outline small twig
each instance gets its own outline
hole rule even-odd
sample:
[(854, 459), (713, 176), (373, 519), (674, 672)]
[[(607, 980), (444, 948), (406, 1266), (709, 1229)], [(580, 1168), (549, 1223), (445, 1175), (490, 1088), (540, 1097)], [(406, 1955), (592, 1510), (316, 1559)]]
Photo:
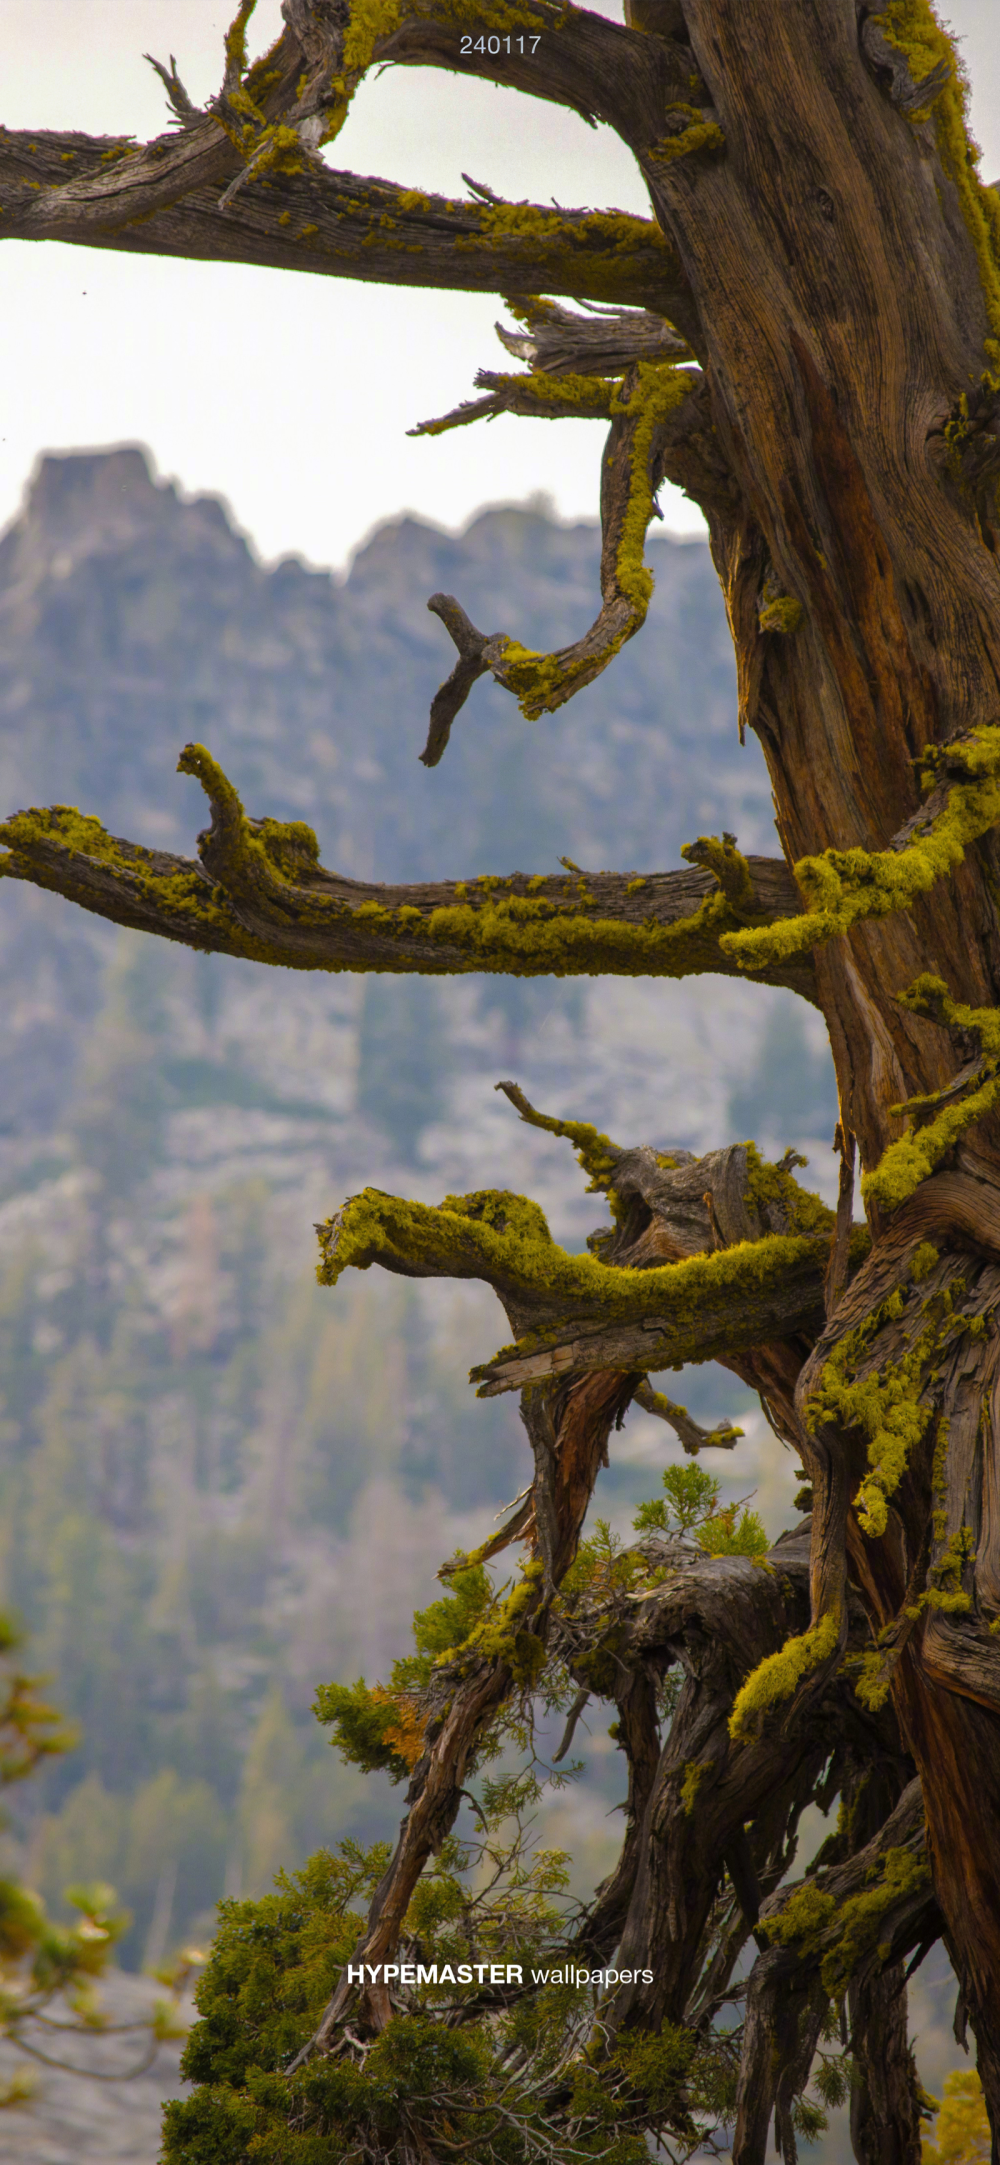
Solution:
[(185, 128), (192, 126), (205, 117), (202, 111), (194, 104), (178, 74), (175, 56), (170, 54), (168, 69), (151, 54), (147, 53), (143, 57), (158, 75), (166, 91), (173, 124)]
[(570, 1749), (577, 1724), (588, 1703), (590, 1694), (588, 1689), (584, 1688), (577, 1693), (570, 1710), (559, 1749), (553, 1754), (552, 1765), (557, 1764), (564, 1758)]
[(476, 628), (453, 596), (437, 593), (428, 600), (427, 607), (443, 623), (458, 650), (459, 658), (449, 677), (436, 693), (431, 705), (429, 733), (420, 760), (428, 768), (438, 764), (448, 743), (453, 722), (466, 700), (475, 682), (489, 670), (490, 662), (484, 657), (494, 635), (483, 635)]
[(465, 1798), (477, 1815), (486, 1834), (490, 1832), (489, 1823), (480, 1805), (473, 1795), (467, 1790), (463, 1788), (458, 1791), (459, 1796)]
[(462, 172), (461, 177), (472, 194), (488, 203), (499, 205), (505, 200), (493, 192), (488, 186), (476, 182), (469, 174)]

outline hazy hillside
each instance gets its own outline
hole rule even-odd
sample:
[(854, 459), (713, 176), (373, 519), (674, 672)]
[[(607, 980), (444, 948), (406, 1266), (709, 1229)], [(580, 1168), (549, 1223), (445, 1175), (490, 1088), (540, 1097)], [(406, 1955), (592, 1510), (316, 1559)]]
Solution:
[[(835, 1096), (820, 1025), (792, 996), (740, 985), (309, 979), (120, 935), (53, 898), (6, 882), (0, 897), (0, 1599), (21, 1609), (82, 1744), (22, 1798), (19, 1860), (56, 1906), (68, 1880), (112, 1879), (136, 1916), (124, 1954), (135, 1967), (210, 1924), (221, 1891), (254, 1891), (321, 1841), (398, 1818), (398, 1794), (352, 1777), (329, 1752), (308, 1710), (317, 1681), (384, 1669), (456, 1541), (472, 1543), (523, 1484), (526, 1454), (513, 1404), (473, 1400), (465, 1373), (506, 1334), (501, 1311), (487, 1292), (358, 1278), (331, 1295), (314, 1282), (314, 1222), (366, 1181), (424, 1196), (493, 1183), (533, 1192), (573, 1246), (599, 1217), (566, 1147), (520, 1126), (492, 1084), (512, 1073), (544, 1107), (597, 1120), (617, 1137), (705, 1148), (736, 1136), (812, 1147), (816, 1182), (830, 1193)], [(388, 878), (548, 868), (564, 853), (586, 866), (665, 868), (695, 833), (733, 828), (745, 847), (772, 848), (770, 795), (757, 747), (737, 745), (729, 636), (706, 547), (653, 538), (657, 592), (647, 628), (603, 679), (556, 716), (528, 726), (496, 688), (477, 687), (439, 770), (418, 765), (430, 695), (450, 666), (449, 642), (424, 605), (433, 590), (455, 591), (479, 625), (550, 647), (576, 635), (592, 614), (599, 551), (594, 527), (557, 525), (540, 506), (486, 510), (459, 540), (409, 518), (379, 529), (341, 583), (292, 561), (262, 569), (217, 503), (155, 483), (137, 450), (44, 460), (22, 514), (0, 542), (0, 807), (70, 800), (132, 838), (190, 850), (205, 800), (173, 767), (186, 738), (207, 742), (253, 811), (308, 818), (331, 865)], [(703, 1414), (746, 1413), (747, 1442), (722, 1466), (731, 1494), (755, 1488), (773, 1531), (791, 1515), (792, 1467), (739, 1387), (715, 1368), (680, 1379), (677, 1392)], [(611, 1742), (598, 1731), (588, 1749), (588, 1785), (550, 1816), (584, 1878), (609, 1854), (620, 1780)], [(641, 1415), (618, 1438), (598, 1505), (626, 1528), (638, 1499), (656, 1489), (669, 1434)]]

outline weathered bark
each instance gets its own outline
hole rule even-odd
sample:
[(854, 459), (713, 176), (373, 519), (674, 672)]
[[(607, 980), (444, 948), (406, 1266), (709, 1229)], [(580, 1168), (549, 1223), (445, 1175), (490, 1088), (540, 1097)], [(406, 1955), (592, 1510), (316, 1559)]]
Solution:
[(921, 2101), (916, 2067), (908, 2036), (904, 1966), (901, 1960), (852, 1982), (848, 1995), (849, 2020), (861, 2081), (851, 2097), (851, 2139), (859, 2165), (921, 2165)]
[[(934, 1902), (926, 1860), (920, 1783), (912, 1781), (877, 1835), (847, 1862), (822, 1876), (822, 1893), (829, 1898), (827, 1923), (777, 1942), (757, 1961), (750, 1982), (733, 2165), (764, 2165), (771, 2116), (776, 2113), (781, 2155), (794, 2163), (796, 2149), (789, 2114), (793, 2088), (786, 2075), (797, 2063), (808, 2072), (829, 1999), (848, 1985), (854, 2035), (863, 2080), (852, 2104), (852, 2139), (861, 2165), (898, 2159), (900, 2165), (920, 2165), (919, 2116), (915, 2069), (907, 2046), (900, 1958), (935, 1930)], [(884, 1872), (889, 1850), (907, 1860), (898, 1891), (872, 1911), (870, 1928), (858, 1921), (848, 1948), (844, 1944), (845, 1906), (865, 1894)], [(778, 1925), (800, 1889), (795, 1887), (774, 1895), (763, 1907), (762, 1925)], [(861, 1965), (851, 1976), (850, 1964), (856, 1957)]]

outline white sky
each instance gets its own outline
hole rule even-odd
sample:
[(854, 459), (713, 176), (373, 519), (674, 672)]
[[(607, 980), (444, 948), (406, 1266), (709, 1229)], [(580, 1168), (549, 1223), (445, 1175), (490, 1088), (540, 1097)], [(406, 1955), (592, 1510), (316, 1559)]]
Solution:
[[(159, 470), (189, 491), (221, 494), (266, 559), (295, 552), (315, 563), (339, 564), (372, 524), (407, 509), (451, 527), (462, 524), (481, 504), (546, 490), (564, 517), (596, 515), (601, 425), (506, 418), (441, 439), (408, 441), (406, 428), (469, 395), (477, 365), (503, 365), (492, 327), (500, 308), (489, 296), (413, 292), (237, 266), (190, 264), (9, 240), (1, 251), (3, 343), (0, 358), (0, 526), (13, 514), (39, 452), (134, 441), (148, 445)], [(333, 153), (337, 164), (410, 185), (462, 195), (462, 168), (503, 195), (648, 212), (648, 202), (630, 157), (613, 134), (510, 91), (428, 70), (406, 69), (364, 84)], [(164, 93), (142, 54), (176, 55), (181, 76), (198, 102), (219, 86), (223, 33), (234, 7), (211, 0), (2, 0), (0, 121), (13, 128), (67, 127), (150, 136), (164, 127)], [(962, 37), (974, 84), (973, 117), (988, 180), (1000, 174), (1000, 0), (953, 0), (948, 16)], [(699, 532), (701, 519), (678, 491), (666, 490), (662, 500), (668, 529)], [(251, 30), (261, 50), (280, 29), (279, 0), (259, 0)]]

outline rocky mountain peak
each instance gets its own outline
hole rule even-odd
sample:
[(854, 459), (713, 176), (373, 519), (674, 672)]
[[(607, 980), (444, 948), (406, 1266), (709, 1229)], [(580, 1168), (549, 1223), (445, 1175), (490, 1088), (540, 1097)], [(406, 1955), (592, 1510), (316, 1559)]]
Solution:
[(0, 586), (23, 593), (51, 580), (64, 581), (89, 557), (121, 553), (141, 540), (176, 550), (248, 554), (245, 543), (233, 528), (226, 508), (218, 498), (204, 496), (185, 504), (174, 483), (156, 479), (149, 454), (141, 445), (123, 445), (107, 450), (43, 454), (28, 483), (21, 509), (0, 540)]

